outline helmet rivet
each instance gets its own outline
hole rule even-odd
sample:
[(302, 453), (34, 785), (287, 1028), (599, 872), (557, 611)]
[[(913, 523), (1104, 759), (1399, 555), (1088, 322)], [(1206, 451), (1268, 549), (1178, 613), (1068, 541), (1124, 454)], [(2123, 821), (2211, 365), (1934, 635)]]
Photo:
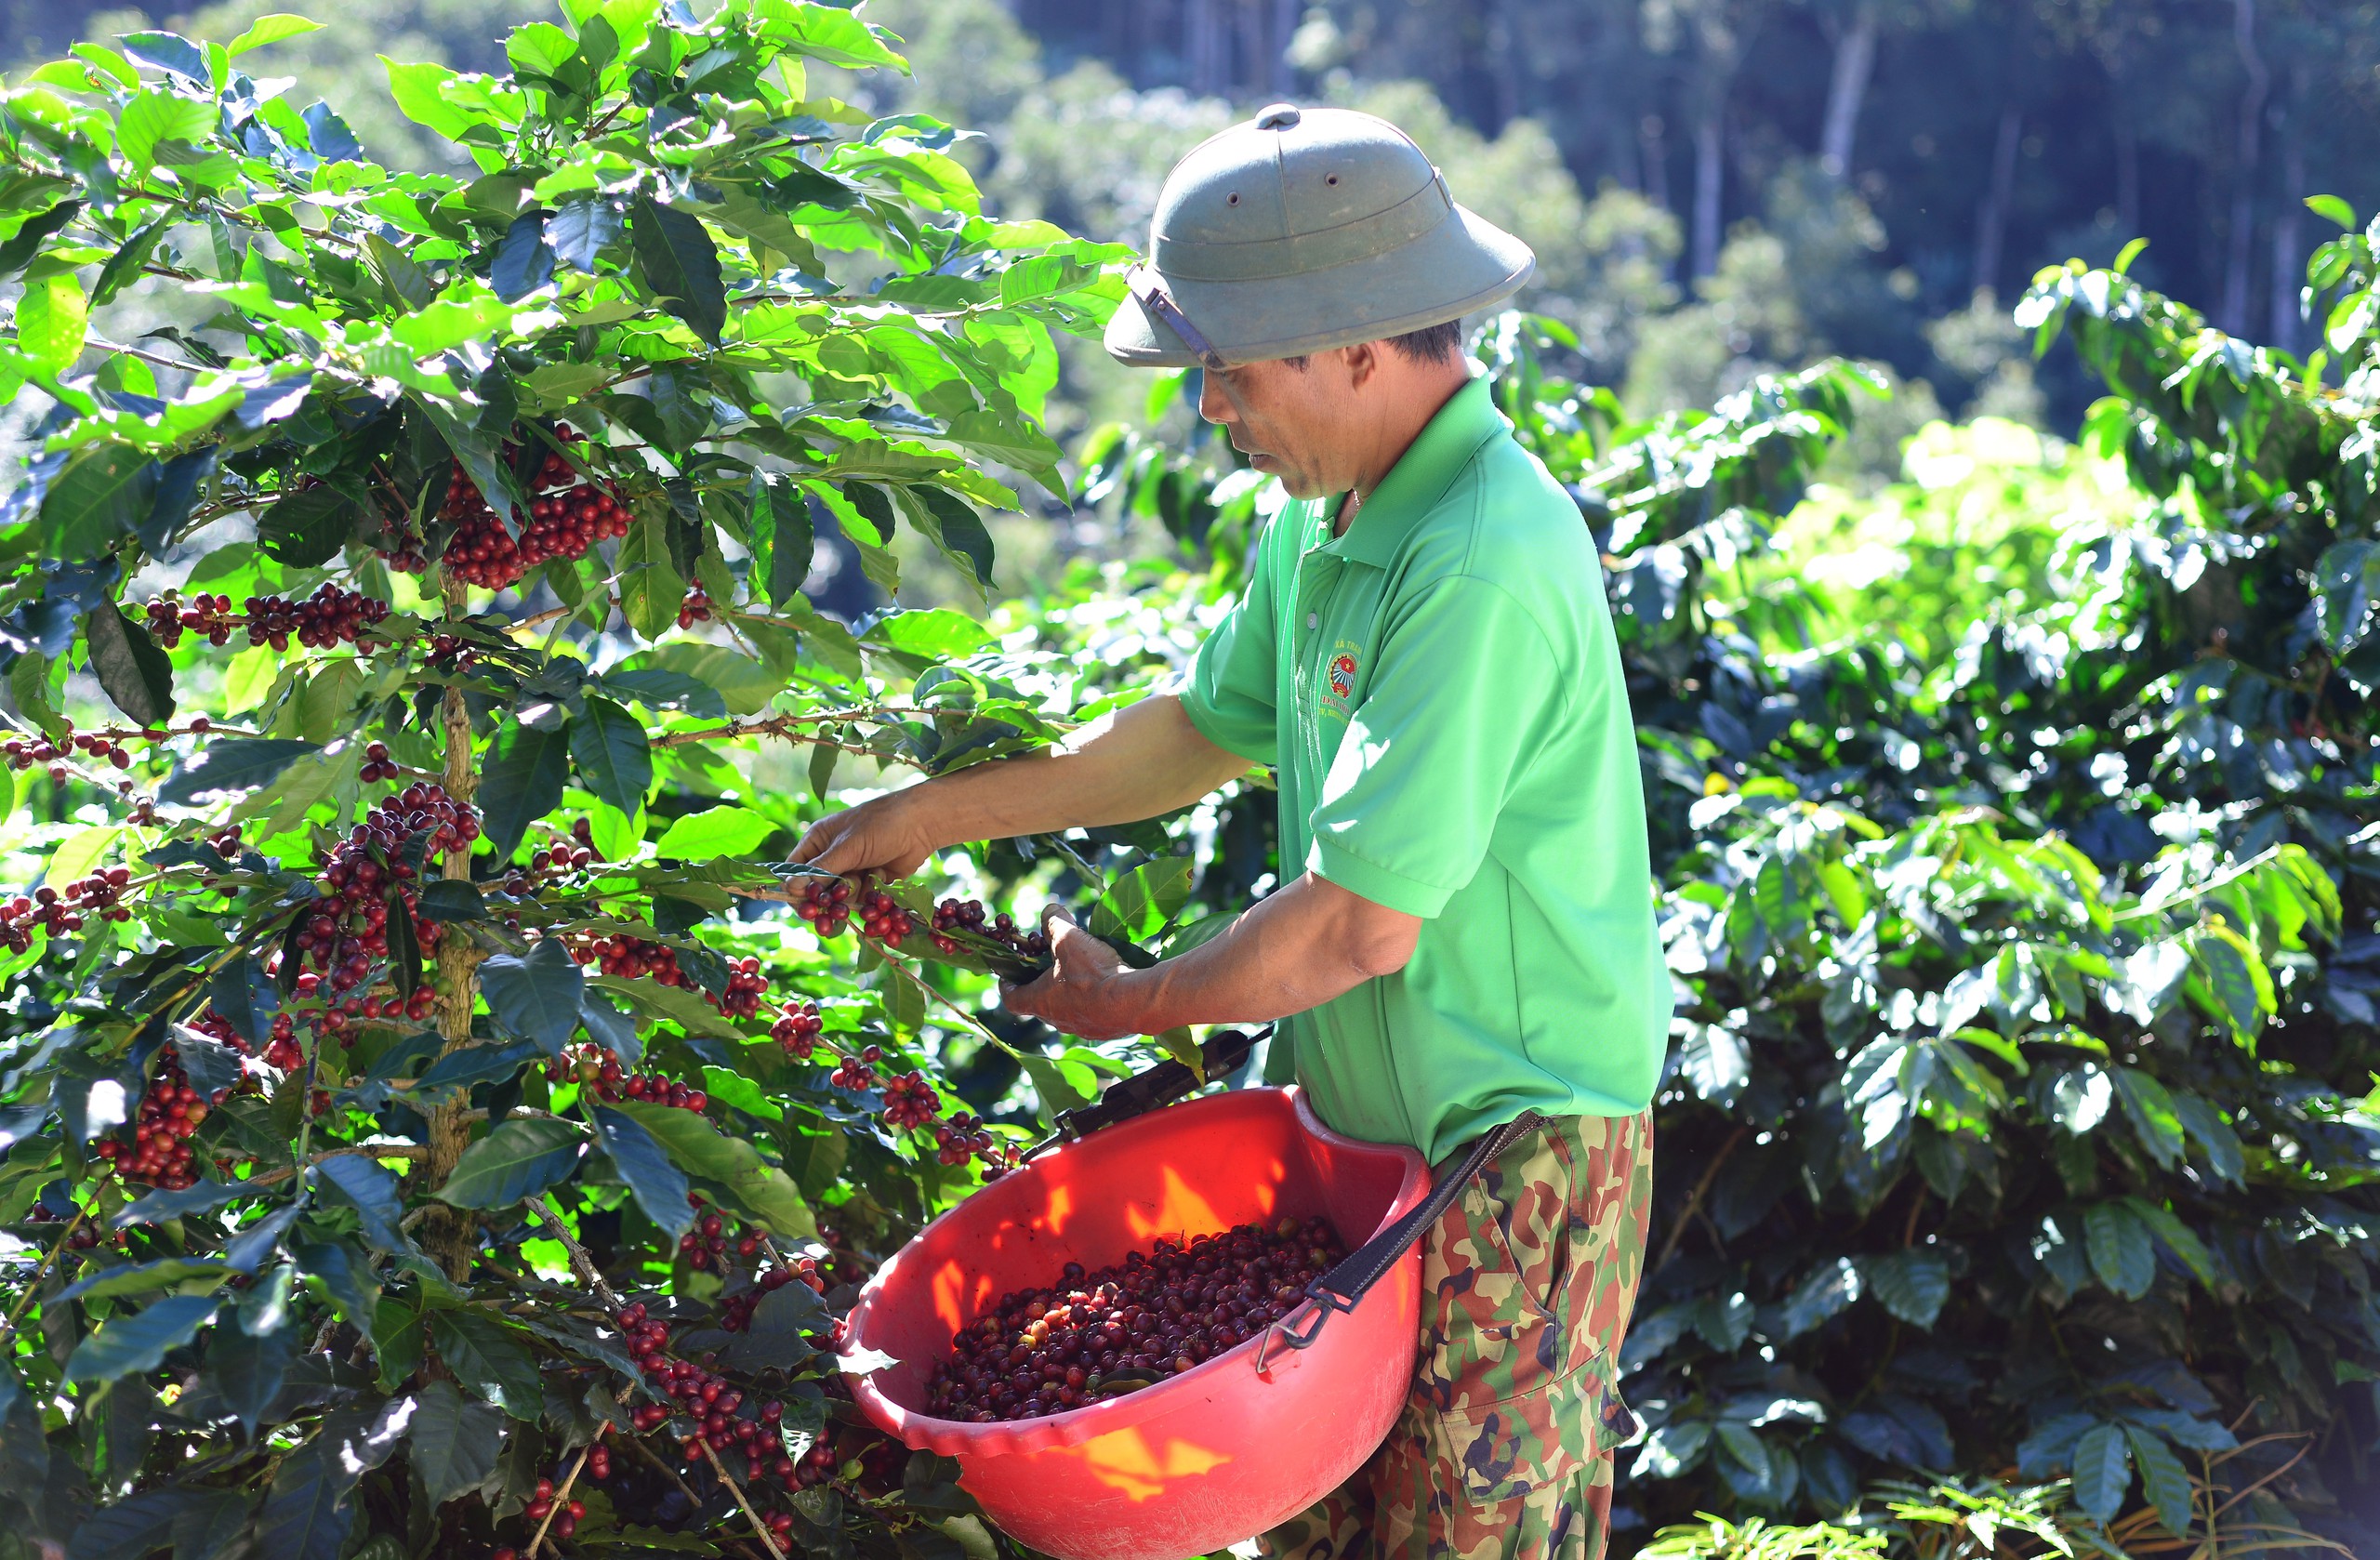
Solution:
[(1339, 181), (1339, 178), (1336, 174), (1327, 175), (1327, 185), (1335, 186)]
[(1239, 193), (1236, 192), (1229, 194), (1227, 201), (1227, 205), (1236, 205), (1239, 203), (1240, 198)]

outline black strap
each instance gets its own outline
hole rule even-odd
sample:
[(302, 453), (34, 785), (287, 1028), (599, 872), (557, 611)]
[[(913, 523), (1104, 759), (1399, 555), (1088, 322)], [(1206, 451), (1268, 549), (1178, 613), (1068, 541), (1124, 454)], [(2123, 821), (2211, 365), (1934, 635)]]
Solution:
[[(1026, 1151), (1026, 1158), (1184, 1098), (1202, 1086), (1201, 1077), (1183, 1063), (1170, 1060), (1108, 1086), (1094, 1104), (1056, 1114), (1054, 1132)], [(1246, 1063), (1255, 1045), (1273, 1032), (1269, 1025), (1252, 1035), (1234, 1029), (1220, 1030), (1209, 1038), (1201, 1047), (1203, 1079), (1210, 1081), (1236, 1071)]]
[(1136, 267), (1126, 276), (1127, 286), (1144, 311), (1162, 323), (1176, 335), (1207, 369), (1220, 374), (1229, 367), (1225, 358), (1187, 318), (1165, 288), (1157, 271), (1144, 265)]
[[(1512, 1121), (1479, 1137), (1461, 1161), (1438, 1180), (1427, 1197), (1304, 1288), (1301, 1304), (1271, 1329), (1293, 1349), (1310, 1348), (1332, 1312), (1351, 1312), (1422, 1234), (1461, 1194), (1467, 1183), (1488, 1164), (1515, 1142), (1546, 1123), (1548, 1117), (1527, 1110)], [(1302, 1331), (1297, 1322), (1301, 1313), (1307, 1314)], [(1265, 1368), (1261, 1349), (1258, 1368)]]

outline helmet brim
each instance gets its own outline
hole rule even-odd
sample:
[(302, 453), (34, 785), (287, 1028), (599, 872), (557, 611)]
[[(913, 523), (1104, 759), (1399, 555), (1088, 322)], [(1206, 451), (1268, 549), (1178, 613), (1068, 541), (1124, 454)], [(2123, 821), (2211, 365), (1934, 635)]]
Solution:
[[(1232, 365), (1290, 357), (1390, 337), (1461, 318), (1501, 302), (1525, 285), (1536, 268), (1533, 253), (1521, 240), (1457, 204), (1447, 220), (1421, 238), (1381, 255), (1298, 275), (1243, 281), (1202, 281), (1166, 276), (1165, 288), (1188, 320)], [(1176, 334), (1128, 294), (1106, 324), (1103, 342), (1113, 358), (1130, 366), (1197, 366), (1200, 359)]]

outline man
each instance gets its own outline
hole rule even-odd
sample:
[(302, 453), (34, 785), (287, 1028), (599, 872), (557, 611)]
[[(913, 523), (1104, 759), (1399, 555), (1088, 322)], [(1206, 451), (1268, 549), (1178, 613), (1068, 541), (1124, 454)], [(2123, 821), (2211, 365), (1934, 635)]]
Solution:
[(1650, 1183), (1650, 1100), (1665, 1043), (1671, 990), (1657, 938), (1633, 734), (1593, 543), (1574, 505), (1512, 432), (1460, 355), (1457, 320), (1516, 291), (1534, 267), (1527, 246), (1453, 203), (1438, 172), (1400, 131), (1365, 113), (1277, 106), (1197, 147), (1168, 178), (1154, 221), (1152, 255), (1105, 336), (1124, 363), (1204, 366), (1200, 411), (1295, 498), (1264, 535), (1238, 607), (1200, 650), (1185, 688), (1133, 705), (1055, 752), (966, 769), (820, 821), (796, 857), (829, 870), (903, 876), (958, 841), (1135, 821), (1186, 806), (1257, 764), (1277, 770), (1283, 886), (1197, 950), (1139, 972), (1053, 911), (1054, 970), (1004, 996), (1009, 1008), (1091, 1039), (1203, 1024), (1282, 1020), (1272, 1057), (1338, 1130), (1417, 1146), (1442, 1168), (1472, 1140), (1532, 1110), (1551, 1120), (1501, 1153), (1424, 1237), (1423, 1340), (1415, 1392), (1391, 1437), (1347, 1486), (1265, 1537), (1270, 1553), (1309, 1560), (1363, 1555), (1598, 1559), (1606, 1535), (1613, 1448), (1631, 1426), (1614, 1388), (1617, 1353), (1642, 1265)]

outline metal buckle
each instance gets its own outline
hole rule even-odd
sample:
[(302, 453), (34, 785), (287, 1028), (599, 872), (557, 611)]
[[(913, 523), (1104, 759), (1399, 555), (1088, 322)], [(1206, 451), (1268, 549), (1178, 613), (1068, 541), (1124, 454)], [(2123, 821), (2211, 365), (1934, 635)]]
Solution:
[(1155, 271), (1144, 265), (1134, 268), (1126, 277), (1127, 286), (1143, 309), (1170, 328), (1208, 370), (1221, 373), (1228, 370), (1228, 363), (1171, 299)]
[(1261, 1341), (1254, 1367), (1261, 1376), (1268, 1373), (1268, 1354), (1276, 1336), (1293, 1350), (1301, 1352), (1312, 1347), (1333, 1311), (1352, 1308), (1335, 1303), (1334, 1299), (1321, 1299), (1309, 1295), (1305, 1302), (1313, 1305), (1310, 1322), (1302, 1333), (1291, 1322), (1300, 1313), (1295, 1309), (1267, 1329)]

